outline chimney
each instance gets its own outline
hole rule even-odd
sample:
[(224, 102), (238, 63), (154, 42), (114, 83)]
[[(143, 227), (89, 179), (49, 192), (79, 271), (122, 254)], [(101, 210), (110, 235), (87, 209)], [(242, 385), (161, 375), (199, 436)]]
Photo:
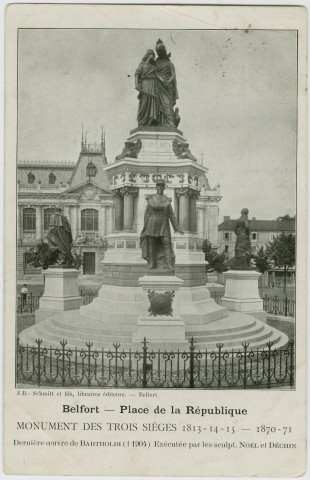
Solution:
[(224, 223), (226, 221), (228, 221), (230, 220), (230, 216), (224, 216), (223, 219)]

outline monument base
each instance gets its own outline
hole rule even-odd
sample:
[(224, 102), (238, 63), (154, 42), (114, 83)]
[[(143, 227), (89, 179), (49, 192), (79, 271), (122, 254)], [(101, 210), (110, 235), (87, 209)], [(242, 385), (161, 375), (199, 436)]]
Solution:
[(185, 336), (185, 323), (180, 319), (179, 290), (185, 281), (173, 275), (168, 276), (159, 274), (162, 272), (154, 270), (150, 275), (142, 276), (139, 280), (142, 291), (141, 314), (137, 320), (136, 329), (132, 337), (133, 346), (139, 346), (145, 337), (149, 343), (150, 348), (159, 348), (165, 350), (184, 349), (189, 346)]
[(148, 343), (148, 349), (154, 349), (164, 351), (175, 351), (179, 349), (183, 351), (188, 349), (189, 344), (185, 337), (185, 327), (184, 322), (172, 320), (162, 320), (164, 319), (157, 320), (139, 319), (137, 322), (136, 330), (133, 335), (132, 344), (133, 349), (141, 349), (144, 338), (146, 338)]
[(39, 302), (39, 308), (35, 313), (35, 322), (38, 323), (54, 314), (58, 312), (79, 309), (83, 302), (83, 300), (78, 291), (78, 281), (79, 271), (72, 268), (49, 268), (44, 272), (45, 276), (45, 282), (44, 293)]
[(267, 320), (267, 314), (263, 309), (263, 300), (260, 298), (258, 288), (258, 280), (261, 274), (253, 270), (230, 270), (224, 273), (224, 276), (226, 280), (225, 293), (221, 301), (221, 305), (229, 310), (237, 311), (248, 314), (264, 322)]

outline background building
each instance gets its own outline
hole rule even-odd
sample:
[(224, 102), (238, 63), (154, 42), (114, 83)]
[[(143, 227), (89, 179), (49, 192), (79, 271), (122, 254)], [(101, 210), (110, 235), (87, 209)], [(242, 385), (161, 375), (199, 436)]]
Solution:
[[(254, 216), (250, 221), (250, 236), (253, 254), (262, 246), (267, 246), (269, 242), (282, 233), (295, 233), (295, 219), (284, 219), (280, 218), (276, 220), (257, 220)], [(219, 238), (219, 253), (224, 252), (228, 254), (230, 258), (234, 257), (234, 253), (236, 237), (234, 230), (236, 220), (230, 219), (230, 216), (224, 216), (224, 221), (218, 226)]]
[(113, 204), (108, 177), (104, 169), (107, 164), (105, 153), (105, 141), (102, 133), (101, 143), (88, 145), (82, 134), (81, 149), (77, 163), (63, 162), (40, 162), (22, 161), (18, 163), (18, 204), (17, 237), (18, 246), (17, 253), (17, 265), (19, 278), (26, 274), (39, 272), (25, 263), (25, 251), (42, 240), (48, 231), (50, 218), (56, 204), (61, 203), (65, 214), (71, 225), (74, 247), (83, 257), (83, 274), (95, 274), (100, 272), (100, 262), (104, 255), (105, 247), (104, 237), (112, 231), (113, 213)]

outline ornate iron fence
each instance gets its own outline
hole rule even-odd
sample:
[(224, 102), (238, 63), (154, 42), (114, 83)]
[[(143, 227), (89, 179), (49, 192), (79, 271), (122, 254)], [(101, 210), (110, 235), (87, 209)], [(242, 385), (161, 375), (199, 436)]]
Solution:
[[(266, 294), (263, 298), (263, 307), (266, 312), (270, 314), (286, 316), (295, 316), (296, 303), (295, 300), (289, 299), (286, 295), (284, 298), (276, 296), (272, 297), (268, 297)], [(213, 292), (209, 295), (215, 300), (216, 304), (217, 302), (220, 306), (223, 295), (222, 293)]]
[(225, 350), (223, 343), (218, 343), (215, 350), (197, 350), (192, 337), (188, 351), (165, 352), (160, 350), (154, 351), (148, 348), (148, 343), (145, 338), (140, 351), (122, 350), (119, 343), (114, 343), (113, 348), (96, 350), (91, 342), (86, 343), (85, 348), (68, 348), (65, 340), (61, 341), (59, 348), (44, 347), (40, 339), (36, 339), (36, 346), (22, 345), (17, 341), (16, 358), (16, 377), (17, 385), (77, 387), (108, 388), (189, 388), (218, 389), (247, 389), (291, 387), (294, 385), (294, 345), (291, 341), (286, 348), (272, 349), (272, 342), (268, 342), (263, 350), (252, 350), (247, 343), (243, 343), (241, 351)]
[[(42, 295), (42, 294), (35, 295), (33, 294), (28, 294), (23, 296), (23, 295), (17, 297), (17, 313), (21, 314), (24, 313), (34, 313), (39, 307), (39, 301)], [(83, 299), (83, 304), (86, 305), (92, 302), (94, 298), (98, 296), (98, 292), (91, 292), (89, 293), (79, 292)]]
[(17, 313), (32, 313), (37, 309), (39, 308), (39, 301), (41, 297), (41, 295), (34, 295), (30, 293), (31, 294), (21, 294), (23, 295), (17, 297)]
[(272, 297), (268, 297), (266, 294), (263, 298), (263, 307), (266, 312), (271, 314), (278, 315), (291, 316), (295, 316), (295, 312), (296, 306), (295, 300), (289, 300), (286, 295), (284, 298), (279, 298), (278, 296)]

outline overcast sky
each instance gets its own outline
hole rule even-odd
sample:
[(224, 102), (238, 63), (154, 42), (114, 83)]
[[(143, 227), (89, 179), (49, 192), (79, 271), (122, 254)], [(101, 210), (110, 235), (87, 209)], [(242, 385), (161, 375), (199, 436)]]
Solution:
[(250, 208), (250, 215), (260, 219), (272, 219), (287, 213), (293, 215), (295, 210), (296, 126), (297, 80), (296, 69), (296, 32), (280, 31), (192, 30), (188, 31), (146, 30), (20, 30), (19, 35), (19, 130), (18, 159), (78, 161), (82, 122), (91, 142), (100, 141), (100, 124), (105, 126), (107, 146), (107, 158), (110, 163), (122, 150), (124, 142), (130, 131), (137, 126), (137, 93), (134, 89), (134, 72), (147, 49), (154, 48), (159, 37), (163, 40), (175, 66), (177, 76), (181, 122), (179, 126), (190, 145), (192, 153), (200, 160), (202, 152), (211, 188), (220, 182), (223, 199), (220, 204), (220, 215), (238, 216), (243, 207)]

